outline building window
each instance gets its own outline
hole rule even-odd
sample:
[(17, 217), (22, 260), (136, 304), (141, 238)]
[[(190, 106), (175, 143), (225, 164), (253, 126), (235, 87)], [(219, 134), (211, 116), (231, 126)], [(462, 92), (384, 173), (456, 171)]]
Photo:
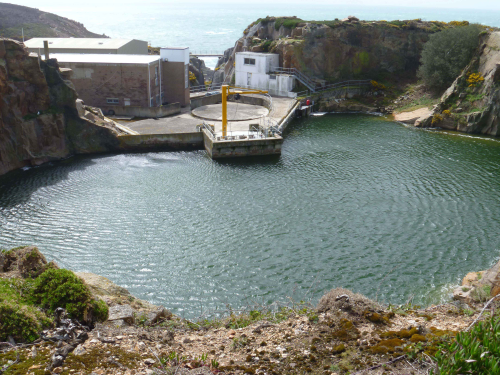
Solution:
[(247, 65), (255, 65), (256, 60), (251, 58), (244, 58), (244, 64)]
[(185, 65), (185, 88), (187, 89), (189, 86), (189, 66), (187, 65)]
[(119, 103), (119, 99), (117, 98), (108, 98), (106, 99), (107, 103), (107, 104), (114, 105), (118, 105)]
[(270, 76), (270, 80), (276, 80), (276, 75), (270, 75), (269, 78)]
[(157, 106), (161, 105), (160, 99), (160, 95), (158, 95), (160, 94), (156, 95), (156, 102)]
[(153, 107), (154, 105), (154, 97), (151, 97), (150, 100), (150, 107)]
[(155, 69), (155, 84), (157, 87), (159, 83), (158, 76), (158, 66), (156, 66)]

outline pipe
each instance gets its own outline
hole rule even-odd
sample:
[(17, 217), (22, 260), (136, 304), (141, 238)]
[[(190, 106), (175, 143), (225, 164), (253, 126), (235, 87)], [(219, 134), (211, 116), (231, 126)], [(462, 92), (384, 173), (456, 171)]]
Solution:
[(151, 87), (150, 70), (150, 63), (148, 63), (148, 104), (149, 102), (148, 107), (151, 107)]
[(45, 58), (46, 61), (49, 60), (49, 52), (48, 41), (43, 41), (44, 46), (44, 50)]

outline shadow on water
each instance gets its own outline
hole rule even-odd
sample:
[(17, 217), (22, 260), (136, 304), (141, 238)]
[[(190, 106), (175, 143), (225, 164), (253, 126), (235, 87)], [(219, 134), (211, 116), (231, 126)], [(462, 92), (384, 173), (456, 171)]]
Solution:
[(280, 164), (281, 160), (281, 155), (267, 155), (265, 156), (251, 156), (238, 158), (218, 159), (212, 160), (216, 163), (222, 166), (225, 166), (239, 168), (254, 167), (257, 162), (259, 166), (276, 166)]
[(69, 179), (69, 173), (76, 171), (82, 171), (96, 164), (95, 160), (99, 158), (109, 157), (109, 155), (90, 156), (86, 155), (74, 156), (61, 161), (49, 162), (42, 165), (25, 170), (20, 169), (10, 172), (3, 176), (0, 176), (0, 208), (11, 208), (17, 205), (23, 204), (29, 201), (33, 193), (42, 188), (54, 185), (64, 180)]

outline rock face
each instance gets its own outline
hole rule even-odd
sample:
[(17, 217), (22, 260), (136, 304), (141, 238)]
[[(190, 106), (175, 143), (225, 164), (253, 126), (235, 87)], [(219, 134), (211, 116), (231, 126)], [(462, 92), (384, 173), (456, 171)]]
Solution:
[(477, 54), (452, 85), (443, 95), (439, 104), (430, 115), (417, 121), (414, 126), (423, 127), (438, 127), (467, 133), (500, 136), (500, 53), (500, 32), (492, 32), (481, 37), (480, 44)]
[[(295, 68), (317, 80), (319, 85), (323, 81), (334, 82), (356, 78), (390, 80), (415, 78), (422, 49), (430, 34), (445, 28), (446, 24), (438, 22), (406, 21), (380, 22), (370, 22), (360, 21), (354, 17), (349, 17), (346, 21), (302, 22), (298, 19), (286, 18), (277, 19), (270, 17), (248, 27), (244, 37), (240, 39), (231, 53), (239, 52), (245, 50), (259, 52), (271, 52), (280, 54), (280, 66), (287, 68)], [(229, 62), (235, 59), (224, 59)]]
[(0, 175), (28, 165), (37, 165), (48, 161), (61, 159), (77, 153), (90, 153), (114, 150), (118, 143), (116, 136), (119, 132), (114, 128), (97, 124), (85, 118), (80, 118), (76, 106), (77, 95), (71, 83), (62, 78), (56, 60), (39, 61), (37, 57), (30, 56), (23, 44), (9, 39), (0, 39)]

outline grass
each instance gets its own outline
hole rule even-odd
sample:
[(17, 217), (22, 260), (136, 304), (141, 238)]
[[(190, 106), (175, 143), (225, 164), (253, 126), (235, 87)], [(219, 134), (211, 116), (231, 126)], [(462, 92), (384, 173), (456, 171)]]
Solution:
[(436, 104), (439, 100), (439, 98), (433, 98), (428, 94), (425, 95), (413, 101), (402, 106), (397, 109), (398, 112), (410, 112), (419, 109), (423, 108), (427, 108), (432, 109), (432, 106)]

